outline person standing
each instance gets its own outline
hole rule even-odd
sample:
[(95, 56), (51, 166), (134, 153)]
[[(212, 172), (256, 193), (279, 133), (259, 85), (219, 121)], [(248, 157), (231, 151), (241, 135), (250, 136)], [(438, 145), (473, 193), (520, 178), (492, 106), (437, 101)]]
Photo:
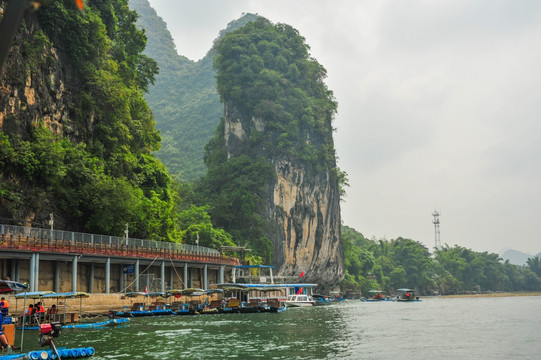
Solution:
[(8, 301), (4, 298), (6, 297), (1, 297), (0, 302), (0, 311), (2, 315), (2, 316), (7, 317), (9, 314), (9, 306)]

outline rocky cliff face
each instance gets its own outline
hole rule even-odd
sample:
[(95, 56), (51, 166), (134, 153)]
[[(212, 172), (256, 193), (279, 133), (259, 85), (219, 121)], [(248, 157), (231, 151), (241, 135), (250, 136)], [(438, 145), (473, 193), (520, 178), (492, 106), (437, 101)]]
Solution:
[[(344, 274), (343, 252), (341, 247), (340, 226), (341, 222), (340, 211), (340, 197), (337, 181), (332, 175), (330, 169), (319, 171), (314, 168), (313, 164), (284, 158), (274, 158), (266, 156), (273, 165), (276, 173), (275, 181), (267, 186), (265, 213), (270, 225), (268, 234), (273, 244), (273, 263), (277, 268), (277, 275), (298, 277), (304, 271), (303, 282), (316, 282), (325, 289), (331, 289), (338, 285)], [(224, 138), (229, 157), (237, 156), (254, 130), (268, 136), (273, 135), (265, 132), (265, 121), (253, 117), (247, 119), (230, 104), (225, 103), (224, 130)], [(305, 140), (315, 142), (316, 135), (307, 132)], [(259, 149), (262, 155), (268, 154), (267, 149)]]
[[(70, 127), (69, 105), (72, 101), (69, 89), (70, 85), (66, 82), (69, 72), (64, 66), (57, 51), (48, 41), (41, 31), (35, 13), (27, 12), (21, 27), (22, 31), (18, 31), (12, 41), (12, 45), (8, 56), (0, 74), (0, 129), (6, 133), (24, 136), (30, 125), (40, 122), (54, 132), (59, 134), (65, 131), (73, 131)], [(2, 18), (5, 2), (0, 1), (0, 18)]]
[[(30, 131), (38, 125), (46, 127), (56, 134), (61, 134), (71, 136), (75, 134), (74, 124), (70, 119), (70, 105), (73, 100), (70, 89), (74, 86), (70, 82), (70, 72), (65, 65), (58, 50), (52, 45), (42, 31), (35, 12), (28, 10), (11, 42), (10, 51), (0, 72), (0, 131), (7, 135), (28, 139)], [(17, 221), (27, 224), (43, 225), (49, 216), (51, 206), (47, 204), (47, 199), (33, 202), (21, 201), (14, 209), (8, 210), (4, 207), (0, 212), (0, 216), (13, 218)], [(40, 192), (30, 186), (26, 186), (25, 179), (15, 174), (8, 175), (4, 174), (4, 169), (0, 169), (0, 180), (4, 189), (13, 186), (20, 186), (19, 196), (23, 197)], [(4, 15), (6, 1), (0, 1), (0, 20)], [(46, 197), (35, 195), (41, 199)]]

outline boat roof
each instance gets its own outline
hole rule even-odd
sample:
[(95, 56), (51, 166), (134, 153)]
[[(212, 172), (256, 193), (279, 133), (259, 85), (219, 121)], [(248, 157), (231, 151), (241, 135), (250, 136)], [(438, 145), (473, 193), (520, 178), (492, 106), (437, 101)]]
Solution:
[(381, 293), (384, 291), (380, 290), (370, 290), (367, 292), (372, 293)]
[(147, 296), (146, 295), (146, 293), (142, 292), (129, 292), (124, 295), (128, 297)]
[(274, 266), (266, 265), (239, 265), (241, 266), (236, 266), (236, 268), (275, 268)]
[(406, 292), (410, 291), (408, 292), (411, 292), (415, 290), (406, 288), (401, 288), (399, 289), (397, 290), (399, 291)]
[(28, 288), (28, 285), (19, 282), (8, 280), (0, 280), (0, 293), (7, 293), (15, 291), (19, 291), (24, 290)]
[(85, 298), (90, 296), (88, 293), (84, 292), (66, 292), (64, 293), (50, 293), (42, 295), (41, 298), (66, 299), (67, 298)]
[(35, 299), (40, 298), (44, 295), (47, 294), (51, 294), (55, 292), (49, 291), (37, 291), (35, 292), (28, 292), (20, 293), (15, 295), (15, 298), (31, 298)]

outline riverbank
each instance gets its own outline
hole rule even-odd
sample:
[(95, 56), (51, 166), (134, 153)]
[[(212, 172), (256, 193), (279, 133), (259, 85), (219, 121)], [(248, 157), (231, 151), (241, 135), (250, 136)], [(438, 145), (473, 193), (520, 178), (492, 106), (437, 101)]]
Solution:
[(443, 295), (440, 297), (451, 298), (465, 298), (488, 297), (502, 297), (525, 296), (541, 296), (541, 292), (498, 292), (496, 293), (490, 293), (468, 294), (447, 295)]

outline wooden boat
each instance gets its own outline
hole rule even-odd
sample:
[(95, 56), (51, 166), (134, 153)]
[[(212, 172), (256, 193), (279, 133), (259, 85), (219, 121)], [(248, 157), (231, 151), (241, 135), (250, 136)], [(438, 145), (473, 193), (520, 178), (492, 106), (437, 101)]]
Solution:
[[(131, 320), (128, 318), (112, 318), (114, 319), (109, 319), (105, 321), (99, 322), (88, 323), (68, 324), (62, 324), (60, 329), (77, 329), (98, 328), (111, 325), (125, 324)], [(25, 326), (23, 330), (38, 330), (41, 328), (38, 326)], [(22, 329), (22, 327), (16, 327), (17, 330)]]
[[(30, 297), (36, 300), (44, 301), (56, 299), (56, 308), (60, 309), (59, 300), (64, 300), (63, 311), (59, 311), (55, 313), (38, 313), (31, 315), (24, 315), (19, 317), (17, 329), (31, 330), (40, 329), (40, 324), (45, 323), (61, 323), (61, 329), (82, 329), (95, 328), (126, 323), (130, 319), (110, 319), (98, 322), (79, 322), (79, 316), (82, 312), (82, 299), (89, 297), (89, 294), (82, 292), (78, 292), (56, 293), (49, 291), (45, 292), (21, 293), (16, 295), (16, 298), (25, 298)], [(80, 304), (79, 313), (71, 311), (69, 312), (66, 311), (66, 299), (80, 299)]]
[(333, 303), (333, 302), (328, 296), (317, 294), (313, 294), (312, 297), (315, 302), (315, 305), (318, 306), (329, 305)]
[[(72, 348), (57, 348), (54, 340), (60, 336), (62, 325), (57, 322), (55, 323), (39, 323), (39, 330), (38, 344), (42, 347), (49, 346), (48, 350), (36, 350), (25, 353), (11, 354), (11, 347), (8, 347), (8, 355), (0, 356), (0, 360), (23, 359), (50, 359), (73, 358), (85, 358), (93, 356), (95, 353), (94, 347)], [(27, 288), (27, 284), (17, 283), (12, 286), (13, 281), (6, 281), (0, 280), (0, 293), (24, 290)], [(24, 331), (24, 327), (21, 336), (20, 348), (23, 349)], [(16, 339), (12, 338), (7, 340), (14, 343)], [(6, 326), (15, 327), (13, 323)], [(23, 296), (25, 300), (27, 296)], [(32, 296), (37, 296), (37, 293)], [(44, 295), (39, 293), (39, 296)], [(0, 314), (0, 319), (3, 317)], [(12, 335), (15, 335), (14, 330)]]
[[(224, 290), (223, 298), (226, 303), (222, 312), (280, 312), (287, 309), (287, 304), (286, 302), (291, 295), (304, 295), (310, 298), (313, 289), (318, 284), (308, 283), (297, 283), (277, 282), (272, 272), (273, 266), (265, 265), (243, 265), (233, 268), (231, 283), (227, 283), (211, 284), (209, 287)], [(238, 299), (240, 303), (238, 308), (227, 306), (227, 302), (231, 299)], [(269, 301), (273, 305), (269, 306)]]
[(423, 301), (419, 298), (420, 297), (415, 295), (415, 291), (412, 289), (404, 288), (400, 288), (402, 289), (398, 289), (399, 295), (397, 295), (396, 300), (398, 302), (418, 302)]
[(390, 301), (390, 297), (384, 295), (384, 292), (380, 290), (369, 290), (367, 296), (363, 298), (361, 298), (361, 301), (366, 302), (375, 302)]

